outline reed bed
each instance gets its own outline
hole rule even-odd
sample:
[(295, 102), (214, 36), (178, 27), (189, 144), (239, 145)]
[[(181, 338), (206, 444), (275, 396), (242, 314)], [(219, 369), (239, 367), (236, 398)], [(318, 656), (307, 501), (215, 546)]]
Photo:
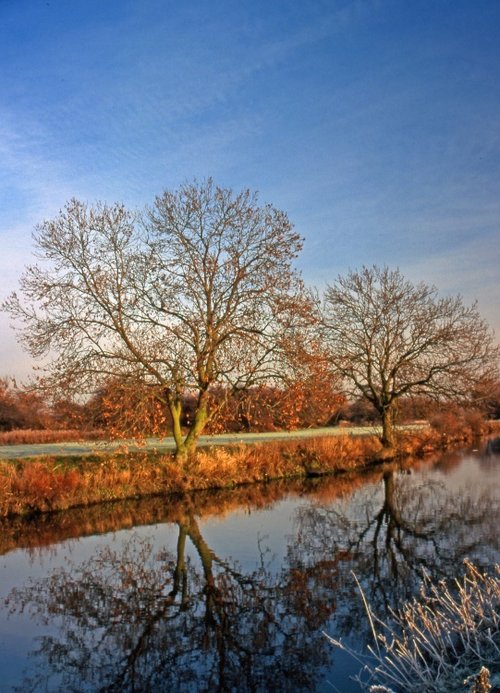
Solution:
[[(247, 484), (281, 478), (312, 477), (350, 472), (363, 469), (388, 460), (377, 436), (354, 437), (347, 435), (267, 442), (250, 445), (217, 446), (200, 449), (182, 465), (176, 463), (172, 455), (143, 451), (126, 454), (122, 451), (111, 454), (101, 453), (79, 458), (45, 457), (0, 461), (0, 517), (48, 512), (108, 501), (162, 494), (182, 493), (198, 490), (233, 488)], [(413, 433), (406, 433), (400, 438), (397, 454), (404, 459), (422, 457), (442, 447), (442, 435), (430, 428)]]
[(166, 502), (164, 495), (128, 499), (118, 503), (101, 503), (85, 507), (74, 507), (62, 513), (45, 513), (32, 518), (17, 516), (3, 522), (0, 517), (0, 556), (16, 547), (33, 551), (56, 542), (78, 537), (113, 532), (136, 526), (175, 522), (177, 517), (188, 509), (197, 516), (221, 518), (237, 510), (246, 512), (267, 508), (287, 496), (304, 495), (321, 503), (325, 503), (349, 496), (366, 483), (380, 481), (383, 471), (378, 467), (361, 473), (357, 472), (323, 478), (319, 484), (317, 479), (281, 479), (265, 483), (241, 485), (233, 489), (204, 490), (188, 494), (171, 494)]

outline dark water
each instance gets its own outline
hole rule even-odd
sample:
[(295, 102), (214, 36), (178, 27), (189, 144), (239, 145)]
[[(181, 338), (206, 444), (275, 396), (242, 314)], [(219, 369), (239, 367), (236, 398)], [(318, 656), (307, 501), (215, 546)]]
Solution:
[(0, 525), (0, 691), (346, 691), (360, 690), (351, 678), (359, 669), (359, 664), (327, 642), (324, 631), (363, 651), (371, 635), (353, 574), (358, 578), (375, 612), (382, 617), (417, 591), (424, 570), (436, 579), (462, 575), (464, 557), (487, 569), (500, 560), (500, 456), (471, 453), (451, 454), (408, 471), (396, 468), (359, 476), (319, 480), (314, 483), (275, 483), (218, 494), (199, 494), (185, 500), (152, 499), (68, 512), (29, 523), (21, 522)]

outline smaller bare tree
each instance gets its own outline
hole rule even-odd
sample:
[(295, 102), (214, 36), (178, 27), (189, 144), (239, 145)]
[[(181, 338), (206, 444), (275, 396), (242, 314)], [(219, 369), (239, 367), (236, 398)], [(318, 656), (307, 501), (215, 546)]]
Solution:
[(494, 344), (493, 333), (480, 316), (476, 305), (465, 306), (460, 296), (439, 298), (435, 287), (421, 283), (414, 285), (397, 270), (372, 266), (341, 276), (325, 291), (323, 313), (323, 330), (332, 361), (352, 390), (373, 404), (382, 419), (382, 442), (385, 448), (394, 448), (394, 426), (399, 398), (412, 394), (426, 395), (456, 401), (467, 397), (478, 383), (496, 372), (499, 349)]

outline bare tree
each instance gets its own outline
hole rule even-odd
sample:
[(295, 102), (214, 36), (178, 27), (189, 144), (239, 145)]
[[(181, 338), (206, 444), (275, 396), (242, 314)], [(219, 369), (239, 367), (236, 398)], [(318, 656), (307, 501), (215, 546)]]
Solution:
[[(156, 198), (154, 206), (142, 214), (132, 213), (119, 204), (90, 207), (73, 199), (56, 219), (40, 224), (34, 238), (43, 265), (28, 266), (21, 280), (22, 299), (13, 293), (3, 307), (23, 323), (22, 340), (32, 356), (55, 355), (47, 367), (46, 382), (77, 386), (88, 393), (105, 378), (116, 378), (152, 388), (170, 411), (178, 459), (184, 458), (194, 447), (207, 421), (210, 387), (219, 382), (236, 389), (274, 378), (283, 371), (283, 360), (287, 342), (305, 313), (301, 279), (292, 264), (303, 244), (285, 214), (270, 205), (258, 206), (256, 194), (246, 191), (237, 194), (208, 182), (188, 184)], [(196, 394), (196, 411), (186, 436), (181, 428), (182, 396), (187, 390)]]
[(493, 335), (479, 314), (476, 305), (467, 308), (459, 296), (439, 298), (435, 287), (420, 283), (416, 285), (405, 279), (399, 271), (375, 266), (351, 272), (344, 277), (339, 277), (334, 285), (328, 287), (325, 293), (323, 319), (324, 333), (330, 349), (330, 356), (339, 371), (355, 392), (371, 402), (381, 416), (383, 426), (382, 441), (386, 449), (394, 446), (394, 424), (396, 417), (398, 399), (405, 395), (416, 394), (455, 400), (466, 397), (481, 380), (495, 372), (499, 349), (494, 346)]

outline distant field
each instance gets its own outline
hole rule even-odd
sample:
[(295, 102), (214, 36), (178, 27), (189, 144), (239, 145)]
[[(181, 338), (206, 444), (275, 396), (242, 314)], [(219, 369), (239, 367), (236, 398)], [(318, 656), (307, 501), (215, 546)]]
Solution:
[(106, 432), (98, 429), (88, 431), (84, 431), (76, 429), (65, 429), (61, 430), (57, 429), (51, 430), (41, 429), (17, 429), (10, 431), (4, 431), (0, 432), (0, 447), (7, 445), (29, 445), (34, 444), (57, 443), (69, 441), (78, 441), (85, 440), (87, 441), (102, 440), (106, 438)]

